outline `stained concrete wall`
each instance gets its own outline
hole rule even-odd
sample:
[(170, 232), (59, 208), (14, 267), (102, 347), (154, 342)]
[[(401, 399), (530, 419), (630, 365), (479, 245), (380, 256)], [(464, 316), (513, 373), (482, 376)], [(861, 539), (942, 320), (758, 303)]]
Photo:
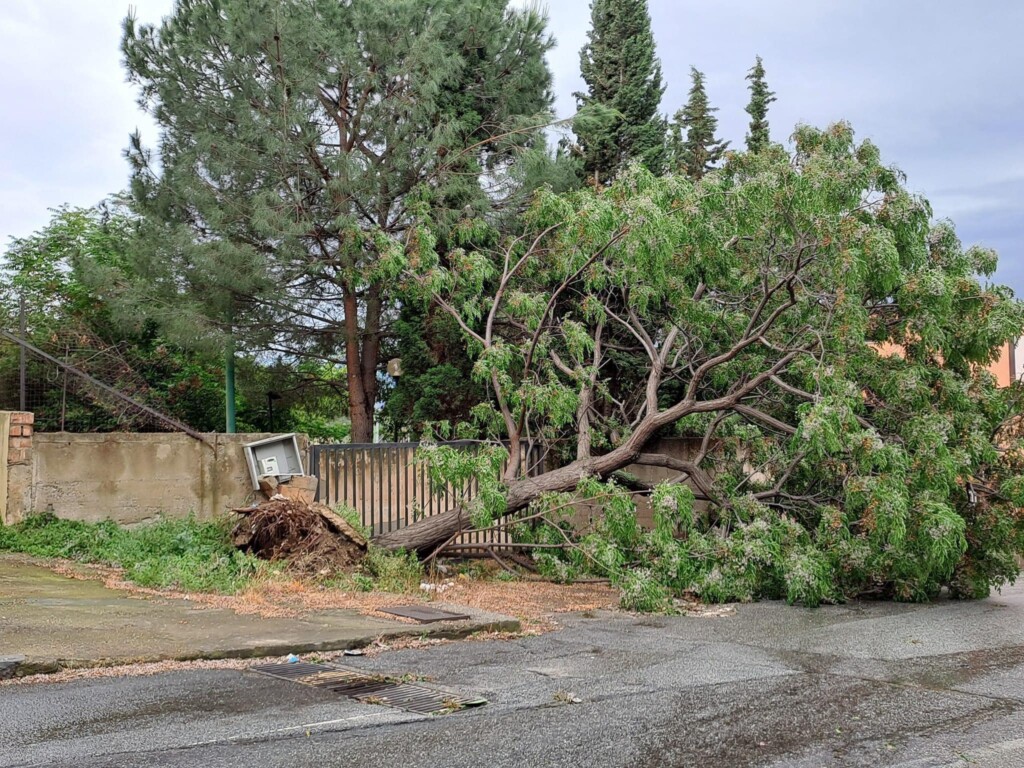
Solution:
[[(660, 438), (644, 448), (644, 453), (663, 454), (678, 460), (693, 460), (699, 453), (702, 441), (695, 438)], [(675, 478), (679, 475), (679, 471), (660, 467), (633, 464), (626, 467), (624, 471), (651, 485)], [(579, 502), (573, 506), (573, 513), (569, 521), (578, 529), (590, 528), (603, 514), (602, 504), (596, 503)], [(635, 492), (632, 496), (637, 508), (637, 519), (642, 528), (649, 529), (654, 528), (654, 518), (649, 496)], [(694, 506), (698, 512), (706, 508), (706, 502), (698, 501)]]
[[(1, 510), (4, 523), (16, 522), (29, 512), (49, 511), (62, 518), (90, 521), (109, 519), (129, 525), (165, 517), (181, 517), (190, 514), (206, 519), (222, 515), (226, 510), (251, 502), (253, 493), (242, 445), (271, 435), (263, 434), (207, 434), (205, 443), (180, 433), (114, 433), (96, 434), (38, 433), (31, 437), (24, 465), (7, 465), (7, 492), (0, 495), (7, 503)], [(0, 414), (0, 430), (8, 422), (19, 414)], [(307, 439), (301, 438), (299, 447), (305, 459)]]

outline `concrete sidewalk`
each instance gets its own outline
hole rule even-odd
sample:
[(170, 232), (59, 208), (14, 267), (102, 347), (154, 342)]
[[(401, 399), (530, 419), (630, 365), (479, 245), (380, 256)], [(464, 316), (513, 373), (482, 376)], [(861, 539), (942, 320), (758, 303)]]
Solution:
[(479, 631), (519, 631), (519, 620), (460, 606), (435, 605), (470, 616), (468, 620), (419, 625), (381, 619), (346, 610), (321, 611), (298, 618), (265, 618), (209, 607), (179, 599), (141, 597), (105, 587), (101, 582), (68, 578), (17, 557), (0, 557), (0, 677), (54, 671), (64, 668), (150, 661), (260, 657), (363, 647), (380, 637), (414, 636), (463, 637)]

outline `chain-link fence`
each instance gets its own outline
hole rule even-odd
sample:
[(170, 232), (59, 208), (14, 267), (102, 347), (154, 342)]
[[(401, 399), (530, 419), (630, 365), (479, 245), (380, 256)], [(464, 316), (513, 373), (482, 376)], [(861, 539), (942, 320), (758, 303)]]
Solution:
[(68, 334), (32, 343), (21, 339), (17, 333), (0, 330), (0, 409), (34, 412), (36, 431), (100, 432), (121, 431), (144, 432), (180, 431), (199, 436), (190, 426), (164, 412), (142, 373), (128, 359), (116, 345), (105, 344), (86, 333)]

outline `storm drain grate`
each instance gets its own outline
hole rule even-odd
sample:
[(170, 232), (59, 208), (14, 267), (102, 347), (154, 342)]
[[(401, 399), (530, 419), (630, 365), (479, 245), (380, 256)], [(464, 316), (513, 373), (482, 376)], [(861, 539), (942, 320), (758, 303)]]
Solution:
[(381, 608), (377, 609), (381, 612), (413, 619), (421, 623), (429, 623), (443, 621), (469, 620), (470, 616), (463, 614), (458, 614), (441, 610), (427, 606), (417, 605), (405, 605)]
[(384, 675), (371, 675), (359, 670), (332, 665), (299, 662), (295, 663), (278, 663), (252, 666), (250, 670), (266, 675), (328, 690), (365, 703), (379, 704), (419, 714), (439, 715), (486, 704), (486, 700), (465, 698)]

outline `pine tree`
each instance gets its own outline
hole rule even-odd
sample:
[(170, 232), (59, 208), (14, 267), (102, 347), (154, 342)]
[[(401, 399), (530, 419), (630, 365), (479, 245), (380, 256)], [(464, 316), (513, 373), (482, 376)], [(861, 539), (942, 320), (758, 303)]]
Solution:
[(622, 168), (637, 159), (653, 173), (662, 173), (665, 165), (665, 123), (658, 111), (664, 89), (661, 66), (656, 54), (647, 0), (593, 0), (591, 7), (591, 25), (587, 42), (580, 51), (581, 74), (588, 87), (587, 93), (575, 93), (581, 113), (572, 125), (583, 151), (585, 172), (602, 185), (609, 183)]
[(674, 117), (670, 141), (675, 171), (684, 173), (694, 179), (700, 179), (722, 158), (730, 143), (716, 138), (717, 127), (716, 108), (710, 107), (704, 83), (705, 77), (697, 68), (691, 67), (691, 87), (686, 105), (678, 111)]
[(751, 152), (758, 152), (764, 149), (770, 142), (770, 133), (767, 119), (768, 105), (776, 100), (774, 92), (769, 90), (765, 78), (765, 72), (761, 57), (757, 55), (755, 65), (750, 69), (746, 77), (750, 82), (749, 89), (751, 93), (751, 99), (745, 111), (750, 115), (751, 119), (746, 140), (747, 149)]
[(416, 0), (388, 3), (371, 0), (181, 0), (160, 26), (140, 25), (127, 18), (123, 46), (129, 76), (162, 130), (157, 154), (135, 137), (127, 155), (134, 166), (133, 195), (145, 237), (134, 250), (148, 282), (137, 287), (137, 303), (183, 337), (206, 339), (229, 348), (233, 337), (241, 347), (346, 365), (353, 441), (371, 441), (382, 349), (398, 304), (401, 270), (422, 246), (408, 235), (418, 220), (429, 219), (439, 240), (466, 222), (482, 222), (501, 202), (485, 187), (511, 175), (513, 161), (538, 142), (538, 132), (528, 128), (546, 122), (551, 102), (551, 77), (543, 58), (552, 45), (544, 17), (533, 9), (514, 10), (509, 0)]

